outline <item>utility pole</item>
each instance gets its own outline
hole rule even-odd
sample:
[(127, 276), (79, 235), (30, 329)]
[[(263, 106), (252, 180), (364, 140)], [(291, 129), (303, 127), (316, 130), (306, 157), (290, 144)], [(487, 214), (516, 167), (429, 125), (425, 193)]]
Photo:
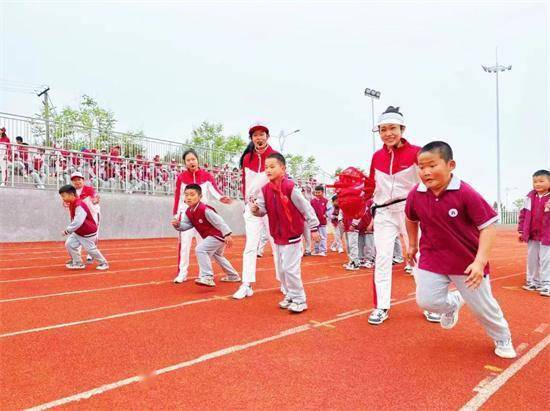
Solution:
[(43, 97), (43, 102), (45, 109), (44, 114), (45, 112), (45, 116), (46, 138), (46, 145), (51, 145), (50, 142), (50, 135), (49, 114), (49, 100), (48, 93), (50, 89), (47, 85), (44, 90), (37, 94), (39, 98), (40, 97)]

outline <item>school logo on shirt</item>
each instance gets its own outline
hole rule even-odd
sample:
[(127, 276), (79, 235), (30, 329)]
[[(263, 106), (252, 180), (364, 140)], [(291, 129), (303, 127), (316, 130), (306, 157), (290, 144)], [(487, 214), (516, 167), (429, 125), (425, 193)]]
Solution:
[(454, 217), (453, 218), (458, 216), (458, 210), (454, 208), (453, 208), (451, 209), (450, 209), (448, 213), (450, 217)]
[(204, 222), (202, 221), (204, 220), (200, 219), (197, 221), (202, 224)]

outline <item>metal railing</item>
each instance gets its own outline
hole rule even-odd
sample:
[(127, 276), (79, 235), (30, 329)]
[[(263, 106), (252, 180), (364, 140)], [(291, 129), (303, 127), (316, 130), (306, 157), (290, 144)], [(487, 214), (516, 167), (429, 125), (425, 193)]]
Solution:
[[(184, 168), (183, 164), (175, 161), (150, 161), (141, 157), (129, 158), (101, 153), (86, 152), (30, 145), (0, 143), (0, 187), (24, 187), (42, 189), (58, 189), (61, 185), (70, 184), (70, 175), (75, 172), (80, 172), (88, 182), (101, 192), (115, 192), (128, 194), (139, 193), (150, 195), (170, 195), (174, 193), (177, 176)], [(214, 176), (224, 194), (233, 198), (241, 198), (241, 174), (239, 169), (226, 166), (207, 168)]]
[[(162, 161), (169, 162), (173, 160), (179, 163), (183, 163), (182, 156), (185, 150), (192, 147), (183, 143), (148, 137), (140, 133), (134, 133), (130, 132), (124, 133), (92, 127), (84, 127), (79, 125), (60, 123), (54, 121), (8, 113), (0, 112), (0, 127), (5, 127), (13, 143), (16, 136), (21, 136), (24, 142), (36, 147), (54, 147), (66, 150), (74, 150), (79, 151), (85, 149), (100, 151), (104, 149), (108, 151), (118, 146), (123, 157), (134, 158), (140, 155), (151, 160), (157, 156)], [(216, 166), (227, 164), (236, 164), (239, 153), (232, 153), (222, 150), (201, 146), (193, 146), (199, 155), (200, 163)]]
[(521, 213), (517, 210), (511, 211), (502, 210), (500, 214), (500, 219), (499, 224), (517, 224), (519, 219), (519, 213)]

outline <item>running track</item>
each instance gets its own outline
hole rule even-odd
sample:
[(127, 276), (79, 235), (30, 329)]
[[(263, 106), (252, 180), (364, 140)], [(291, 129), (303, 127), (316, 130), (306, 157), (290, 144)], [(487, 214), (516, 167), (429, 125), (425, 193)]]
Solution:
[[(449, 332), (425, 321), (414, 301), (414, 281), (397, 265), (394, 275), (393, 304), (389, 320), (377, 328), (366, 323), (372, 300), (372, 270), (348, 272), (341, 267), (345, 257), (332, 253), (326, 258), (312, 257), (303, 260), (303, 273), (310, 309), (303, 314), (293, 315), (276, 307), (280, 298), (270, 255), (260, 259), (255, 297), (240, 302), (229, 299), (237, 285), (220, 283), (213, 290), (195, 286), (192, 281), (176, 286), (171, 281), (175, 272), (176, 240), (101, 241), (101, 248), (111, 263), (111, 271), (99, 272), (90, 267), (83, 271), (68, 271), (64, 266), (67, 256), (61, 243), (0, 244), (0, 342), (1, 372), (0, 409), (67, 407), (75, 409), (329, 409), (543, 409), (550, 400), (546, 384), (549, 373), (550, 299), (519, 289), (523, 282), (525, 247), (517, 243), (513, 231), (501, 231), (491, 260), (493, 289), (509, 321), (520, 356), (515, 361), (501, 359), (492, 354), (492, 343), (467, 309), (462, 310), (459, 324)], [(240, 270), (243, 239), (238, 237), (234, 248), (226, 252), (236, 268)], [(198, 268), (192, 263), (191, 272), (196, 273)]]

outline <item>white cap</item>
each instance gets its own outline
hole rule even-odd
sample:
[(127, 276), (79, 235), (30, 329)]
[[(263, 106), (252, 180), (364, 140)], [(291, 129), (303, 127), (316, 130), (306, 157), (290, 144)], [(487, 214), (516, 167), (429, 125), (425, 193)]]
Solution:
[(253, 124), (252, 124), (249, 129), (249, 136), (252, 136), (253, 132), (257, 130), (262, 130), (269, 134), (269, 129), (267, 125), (265, 123), (261, 122), (257, 122)]
[(383, 113), (380, 115), (378, 121), (377, 126), (380, 126), (384, 124), (395, 124), (403, 126), (405, 126), (405, 122), (404, 117), (401, 113), (398, 112), (399, 108), (400, 107), (394, 108), (390, 106), (387, 111), (390, 109), (390, 108), (396, 110)]
[(83, 177), (82, 173), (78, 172), (75, 172), (71, 174), (71, 181), (74, 178), (80, 178), (84, 179), (84, 175)]

